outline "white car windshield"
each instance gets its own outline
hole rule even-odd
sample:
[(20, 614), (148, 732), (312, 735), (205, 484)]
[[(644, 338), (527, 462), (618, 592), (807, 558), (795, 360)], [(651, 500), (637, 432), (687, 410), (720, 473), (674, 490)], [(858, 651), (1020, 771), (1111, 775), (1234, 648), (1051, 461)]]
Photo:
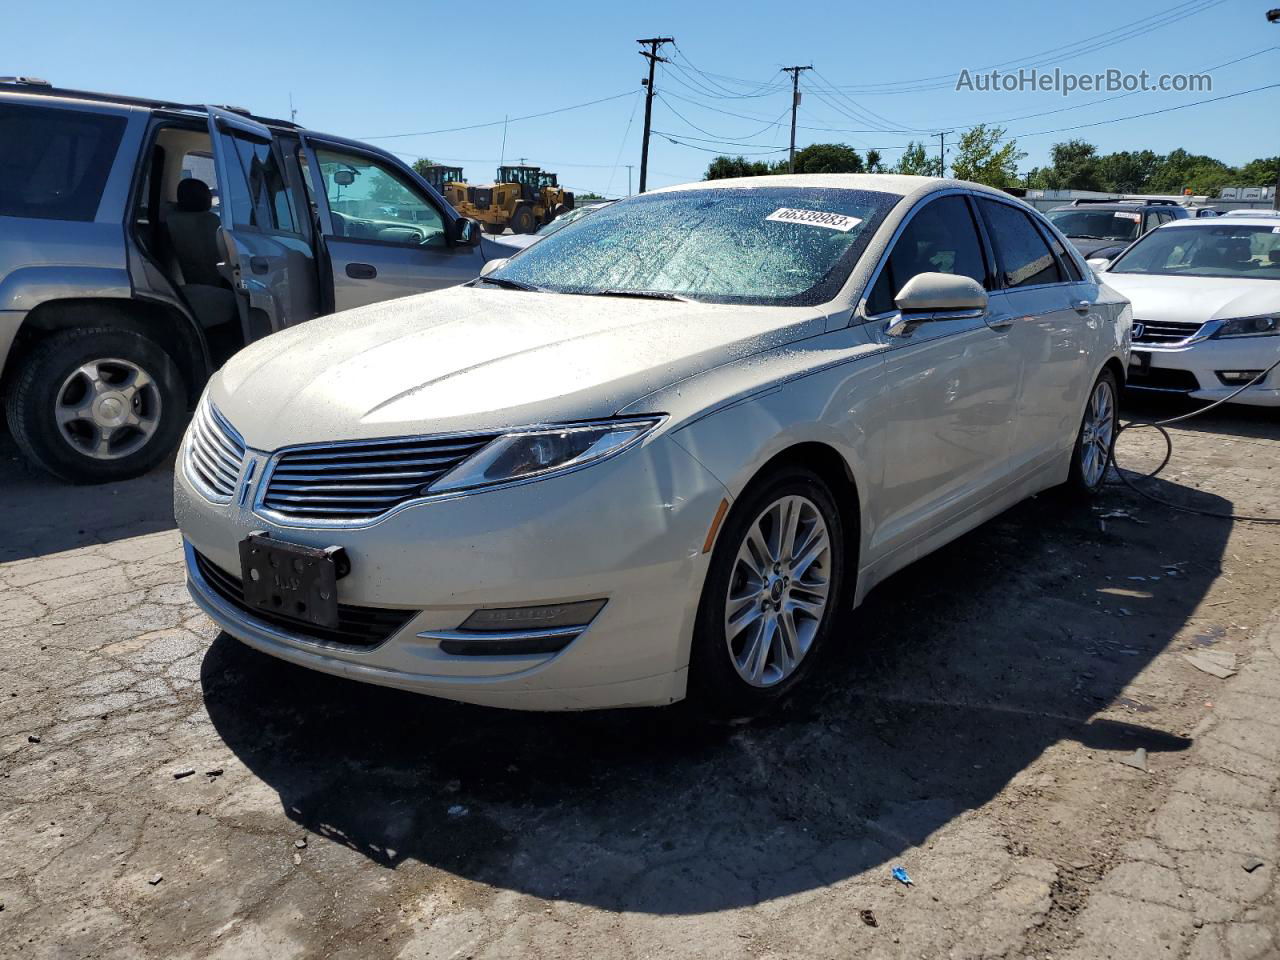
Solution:
[(1141, 213), (1126, 211), (1074, 210), (1051, 211), (1046, 215), (1066, 236), (1081, 239), (1120, 240), (1132, 240), (1140, 234)]
[(563, 293), (686, 298), (708, 302), (806, 306), (829, 300), (841, 286), (883, 217), (901, 197), (886, 193), (843, 189), (765, 187), (684, 190), (646, 195), (610, 205), (583, 218), (535, 244), (484, 279), (491, 282)]
[(1110, 268), (1111, 273), (1263, 279), (1280, 279), (1280, 227), (1246, 225), (1227, 222), (1224, 218), (1211, 225), (1167, 227), (1153, 231), (1137, 243)]

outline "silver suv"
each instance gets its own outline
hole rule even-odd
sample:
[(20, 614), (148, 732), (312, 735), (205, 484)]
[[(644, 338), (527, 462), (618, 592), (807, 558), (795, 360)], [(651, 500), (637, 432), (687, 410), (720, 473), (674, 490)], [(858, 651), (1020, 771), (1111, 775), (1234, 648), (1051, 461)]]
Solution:
[(322, 314), (460, 283), (477, 276), (487, 257), (504, 255), (406, 164), (378, 148), (229, 108), (188, 105), (56, 89), (38, 80), (0, 80), (0, 392), (10, 431), (23, 452), (40, 467), (71, 482), (101, 482), (137, 475), (156, 465), (175, 447), (207, 377), (237, 350), (263, 336)]

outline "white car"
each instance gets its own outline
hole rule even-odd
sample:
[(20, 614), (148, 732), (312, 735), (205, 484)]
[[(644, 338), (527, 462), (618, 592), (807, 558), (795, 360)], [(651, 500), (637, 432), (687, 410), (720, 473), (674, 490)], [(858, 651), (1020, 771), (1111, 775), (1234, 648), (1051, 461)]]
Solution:
[(1128, 356), (1129, 313), (1043, 216), (1005, 194), (972, 184), (915, 176), (812, 175), (703, 182), (620, 201), (531, 246), (470, 285), (362, 308), (270, 337), (238, 354), (211, 380), (178, 458), (175, 496), (193, 598), (215, 622), (250, 646), (309, 668), (456, 700), (532, 710), (669, 704), (690, 694), (731, 715), (763, 709), (813, 674), (836, 611), (858, 603), (883, 578), (1036, 492), (1062, 483), (1085, 495), (1101, 489), (1116, 425), (1116, 396)]
[[(1128, 388), (1182, 394), (1204, 401), (1227, 397), (1280, 359), (1280, 220), (1264, 214), (1184, 220), (1161, 226), (1137, 241), (1098, 274), (1102, 281), (1132, 302), (1134, 321)], [(1236, 396), (1235, 403), (1280, 407), (1280, 369)]]

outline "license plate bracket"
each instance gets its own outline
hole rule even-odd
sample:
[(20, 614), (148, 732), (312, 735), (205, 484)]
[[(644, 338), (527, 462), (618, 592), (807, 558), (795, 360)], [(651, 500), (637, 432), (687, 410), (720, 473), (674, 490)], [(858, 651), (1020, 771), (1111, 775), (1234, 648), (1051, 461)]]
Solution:
[(244, 601), (251, 608), (275, 615), (331, 629), (339, 627), (336, 582), (351, 569), (342, 547), (321, 548), (279, 541), (262, 532), (253, 532), (239, 544)]

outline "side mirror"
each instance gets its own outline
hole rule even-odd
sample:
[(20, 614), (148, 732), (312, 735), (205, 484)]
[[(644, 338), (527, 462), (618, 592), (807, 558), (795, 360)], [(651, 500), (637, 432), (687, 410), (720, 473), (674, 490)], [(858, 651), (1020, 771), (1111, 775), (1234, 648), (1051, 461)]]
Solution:
[(355, 174), (352, 170), (346, 169), (341, 169), (334, 172), (333, 179), (336, 184), (342, 186), (348, 186), (354, 183), (355, 178)]
[(1109, 258), (1101, 257), (1090, 258), (1086, 261), (1087, 265), (1096, 273), (1103, 271), (1108, 267), (1111, 261)]
[(482, 230), (479, 222), (466, 218), (459, 218), (453, 222), (453, 239), (456, 244), (471, 247), (479, 246), (482, 238)]
[(495, 258), (487, 261), (482, 267), (479, 273), (480, 278), (488, 275), (504, 265), (508, 262), (508, 258)]
[(904, 314), (941, 313), (945, 314), (964, 313), (980, 314), (986, 310), (988, 305), (988, 295), (984, 288), (972, 278), (966, 276), (933, 272), (924, 272), (912, 277), (899, 292), (895, 299), (896, 306)]

